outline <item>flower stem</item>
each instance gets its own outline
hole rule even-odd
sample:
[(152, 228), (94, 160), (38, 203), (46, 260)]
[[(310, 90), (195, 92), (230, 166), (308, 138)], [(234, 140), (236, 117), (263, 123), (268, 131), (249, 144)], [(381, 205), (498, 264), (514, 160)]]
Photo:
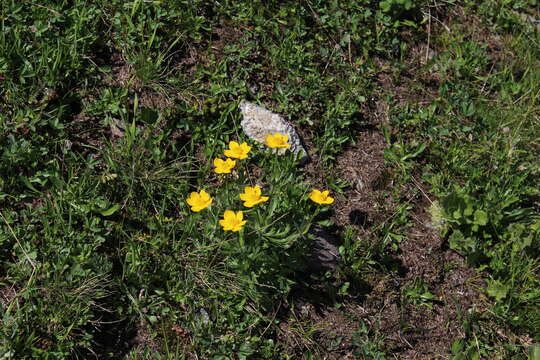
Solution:
[(245, 248), (244, 247), (244, 232), (245, 231), (241, 230), (239, 232), (239, 244), (241, 249)]

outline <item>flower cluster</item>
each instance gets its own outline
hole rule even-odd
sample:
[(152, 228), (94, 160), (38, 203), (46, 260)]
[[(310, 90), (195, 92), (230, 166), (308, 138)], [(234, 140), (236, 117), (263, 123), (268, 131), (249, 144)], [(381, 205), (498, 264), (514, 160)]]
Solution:
[[(234, 141), (230, 141), (228, 148), (224, 152), (226, 159), (217, 158), (213, 160), (214, 172), (218, 174), (230, 174), (237, 164), (236, 158), (238, 160), (246, 159), (252, 147), (245, 142), (241, 143)], [(218, 221), (224, 231), (239, 232), (247, 222), (244, 218), (243, 211), (224, 210), (223, 218)], [(247, 208), (252, 208), (269, 200), (269, 196), (263, 196), (261, 187), (257, 186), (246, 186), (243, 193), (239, 194), (240, 201), (243, 201), (243, 206)], [(204, 189), (197, 192), (192, 192), (186, 201), (193, 212), (199, 212), (208, 207), (212, 204), (213, 199)], [(288, 135), (277, 133), (267, 135), (265, 143), (269, 148), (288, 148), (291, 146), (288, 142)], [(311, 201), (321, 205), (328, 205), (333, 203), (334, 199), (330, 196), (328, 190), (322, 191), (315, 189), (311, 191), (308, 197)]]

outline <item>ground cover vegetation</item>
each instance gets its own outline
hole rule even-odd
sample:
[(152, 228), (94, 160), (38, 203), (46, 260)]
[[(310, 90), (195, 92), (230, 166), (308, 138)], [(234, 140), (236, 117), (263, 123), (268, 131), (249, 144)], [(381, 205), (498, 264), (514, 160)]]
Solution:
[[(65, 359), (386, 359), (540, 359), (540, 218), (539, 214), (540, 54), (539, 7), (534, 0), (422, 1), (394, 0), (210, 1), (2, 0), (0, 7), (0, 357), (4, 359), (44, 358)], [(247, 98), (287, 117), (303, 138), (311, 160), (306, 165), (289, 152), (280, 155), (270, 148), (287, 149), (287, 138), (274, 133), (261, 145), (242, 134), (238, 104)], [(337, 267), (314, 266), (312, 256), (315, 238), (322, 232), (333, 238), (341, 260)]]

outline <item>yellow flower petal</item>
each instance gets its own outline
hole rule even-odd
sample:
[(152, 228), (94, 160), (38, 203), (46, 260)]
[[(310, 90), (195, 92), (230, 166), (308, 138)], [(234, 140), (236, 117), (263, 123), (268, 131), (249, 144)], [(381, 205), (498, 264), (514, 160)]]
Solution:
[(221, 160), (223, 159), (216, 158), (213, 163), (215, 168), (214, 171), (218, 174), (226, 174), (231, 173), (231, 170), (235, 167), (236, 163), (237, 162), (229, 158), (225, 159), (227, 160)]
[(244, 188), (244, 193), (240, 194), (239, 196), (242, 201), (244, 201), (244, 206), (247, 207), (252, 207), (260, 203), (265, 202), (270, 198), (266, 196), (261, 196), (261, 192), (262, 192), (261, 188), (259, 186), (249, 187), (250, 186)]
[(291, 146), (288, 142), (288, 135), (284, 135), (279, 133), (275, 133), (273, 134), (269, 134), (266, 136), (265, 143), (268, 147), (273, 148), (288, 148)]
[(250, 147), (245, 141), (241, 144), (239, 144), (235, 141), (231, 141), (229, 144), (229, 149), (224, 150), (224, 155), (231, 158), (242, 159), (248, 158), (248, 154), (251, 149), (251, 145)]
[(195, 212), (198, 212), (206, 208), (211, 204), (213, 200), (207, 192), (203, 190), (199, 191), (201, 192), (191, 192), (189, 198), (185, 200), (190, 207), (191, 205), (191, 210)]
[(329, 196), (329, 192), (330, 191), (326, 190), (322, 192), (319, 190), (315, 189), (309, 194), (309, 198), (314, 202), (318, 204), (324, 205), (328, 205), (333, 203), (335, 199)]
[(235, 212), (231, 210), (226, 210), (223, 215), (223, 219), (219, 220), (220, 225), (222, 226), (223, 230), (227, 231), (231, 231), (235, 232), (241, 230), (247, 221), (243, 220), (243, 212), (241, 211)]

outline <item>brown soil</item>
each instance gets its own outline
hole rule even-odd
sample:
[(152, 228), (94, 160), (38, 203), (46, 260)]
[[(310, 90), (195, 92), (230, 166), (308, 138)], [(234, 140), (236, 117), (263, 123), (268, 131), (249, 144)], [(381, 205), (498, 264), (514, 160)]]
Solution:
[[(391, 254), (390, 259), (392, 271), (379, 272), (365, 280), (372, 289), (365, 294), (352, 294), (340, 309), (306, 300), (294, 310), (290, 320), (280, 324), (281, 336), (296, 353), (301, 354), (303, 348), (315, 349), (323, 359), (353, 359), (359, 356), (353, 343), (361, 322), (367, 325), (371, 342), (375, 333), (381, 338), (380, 349), (401, 359), (448, 359), (452, 342), (464, 336), (461, 318), (468, 309), (477, 306), (479, 295), (476, 289), (479, 284), (474, 271), (465, 264), (463, 258), (447, 247), (445, 242), (431, 225), (431, 218), (427, 210), (431, 202), (423, 188), (404, 187), (400, 191), (405, 201), (411, 203), (410, 220), (412, 225), (399, 245), (399, 249)], [(345, 195), (336, 199), (334, 220), (339, 227), (352, 226), (357, 230), (358, 241), (379, 241), (373, 229), (390, 220), (396, 212), (389, 190), (394, 185), (391, 175), (392, 170), (385, 164), (383, 154), (386, 143), (380, 131), (374, 126), (368, 126), (358, 131), (358, 142), (338, 157), (337, 166), (340, 176), (352, 185)], [(413, 298), (405, 296), (405, 292), (421, 279), (435, 299), (423, 303), (415, 302)], [(312, 164), (310, 173), (316, 174), (316, 165)], [(315, 333), (306, 341), (309, 330)], [(358, 288), (366, 288), (365, 284), (359, 284)], [(314, 183), (320, 180), (315, 177)]]
[(384, 163), (383, 153), (386, 143), (381, 133), (375, 127), (367, 127), (358, 133), (358, 141), (354, 146), (344, 152), (337, 160), (338, 174), (352, 186), (343, 198), (336, 199), (335, 216), (339, 226), (356, 225), (362, 233), (366, 233), (375, 224), (379, 224), (384, 220), (386, 207), (390, 206), (390, 196), (384, 196), (385, 190), (392, 182), (387, 168)]
[(72, 120), (68, 125), (70, 140), (75, 149), (86, 155), (88, 153), (93, 151), (88, 147), (84, 145), (89, 145), (94, 148), (102, 148), (103, 146), (104, 131), (102, 126), (99, 122), (83, 113), (79, 113), (74, 116)]
[(15, 285), (11, 284), (10, 286), (6, 285), (0, 287), (0, 303), (2, 304), (3, 308), (7, 308), (10, 304), (17, 296), (17, 289)]
[(158, 353), (163, 346), (160, 340), (155, 337), (152, 332), (145, 323), (141, 321), (136, 327), (136, 334), (132, 340), (131, 338), (132, 352), (144, 354), (145, 350), (146, 351)]
[[(426, 186), (416, 179), (409, 185), (395, 185), (392, 174), (397, 170), (384, 163), (384, 150), (387, 145), (380, 129), (381, 124), (387, 124), (388, 104), (382, 100), (374, 104), (372, 123), (357, 130), (357, 143), (345, 150), (337, 160), (337, 175), (352, 185), (344, 195), (337, 197), (334, 207), (334, 220), (339, 229), (349, 226), (356, 228), (358, 241), (371, 243), (380, 241), (376, 229), (388, 222), (397, 214), (396, 193), (400, 204), (409, 204), (410, 227), (402, 233), (403, 238), (384, 260), (388, 269), (382, 270), (376, 269), (363, 280), (367, 284), (351, 284), (348, 297), (339, 309), (306, 299), (280, 327), (280, 336), (300, 358), (305, 349), (316, 350), (322, 359), (370, 358), (373, 354), (359, 352), (358, 334), (362, 323), (368, 328), (362, 333), (367, 343), (374, 343), (388, 355), (401, 359), (449, 359), (452, 342), (464, 336), (463, 319), (469, 310), (481, 307), (481, 297), (478, 290), (483, 285), (475, 271), (467, 266), (463, 258), (450, 249), (431, 223), (431, 217), (428, 211), (432, 201)], [(393, 94), (395, 104), (428, 103), (438, 95), (439, 75), (420, 69), (436, 53), (425, 44), (411, 44), (407, 70), (398, 74), (381, 71), (377, 78), (385, 94)], [(312, 183), (319, 185), (325, 183), (317, 158), (306, 166), (306, 172)], [(410, 290), (423, 283), (434, 299), (424, 302)], [(364, 289), (355, 294), (354, 288)], [(380, 60), (383, 69), (385, 60)]]
[[(423, 201), (414, 208), (413, 215), (413, 226), (406, 240), (401, 243), (397, 258), (405, 270), (404, 274), (390, 279), (383, 278), (376, 284), (372, 293), (368, 295), (365, 304), (366, 308), (371, 310), (367, 316), (371, 323), (380, 323), (380, 331), (386, 335), (388, 349), (399, 354), (401, 359), (425, 359), (448, 358), (452, 341), (464, 336), (460, 317), (471, 307), (478, 298), (478, 294), (475, 290), (475, 272), (466, 266), (462, 258), (445, 246), (445, 242), (430, 225), (430, 217), (426, 210), (429, 201)], [(421, 304), (414, 304), (403, 294), (403, 290), (413, 285), (418, 278), (427, 285), (430, 293), (434, 295), (435, 300)]]

